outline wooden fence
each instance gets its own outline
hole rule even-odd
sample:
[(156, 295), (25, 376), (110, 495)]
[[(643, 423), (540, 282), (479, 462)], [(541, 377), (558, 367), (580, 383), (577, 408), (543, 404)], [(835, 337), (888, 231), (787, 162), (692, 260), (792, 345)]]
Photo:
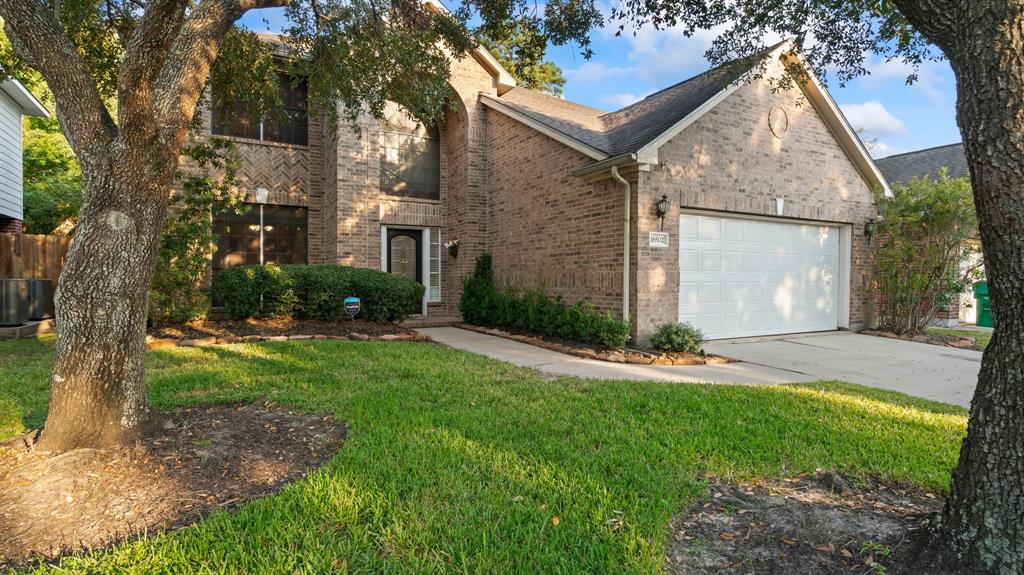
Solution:
[(28, 278), (53, 280), (55, 286), (58, 279), (71, 243), (71, 238), (67, 236), (12, 234), (0, 234), (0, 278)]

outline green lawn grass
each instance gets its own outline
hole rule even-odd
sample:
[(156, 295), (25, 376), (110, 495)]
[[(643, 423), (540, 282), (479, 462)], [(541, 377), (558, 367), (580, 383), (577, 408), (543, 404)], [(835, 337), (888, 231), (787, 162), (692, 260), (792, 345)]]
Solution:
[[(475, 355), (430, 344), (306, 341), (163, 350), (149, 354), (148, 384), (151, 401), (161, 409), (198, 403), (267, 399), (312, 412), (329, 412), (350, 425), (348, 442), (328, 464), (274, 496), (248, 504), (233, 514), (221, 512), (190, 528), (119, 545), (108, 551), (62, 560), (61, 572), (188, 573), (659, 573), (670, 519), (695, 498), (705, 496), (704, 483), (709, 476), (731, 480), (783, 476), (823, 468), (944, 492), (965, 428), (965, 410), (894, 393), (829, 382), (795, 386), (695, 385), (554, 378)], [(0, 432), (9, 435), (44, 421), (52, 341), (0, 342)], [(624, 512), (625, 526), (616, 530), (606, 522)]]
[(949, 336), (960, 337), (968, 337), (972, 338), (977, 342), (980, 349), (984, 352), (992, 337), (992, 332), (986, 332), (971, 330), (967, 330), (952, 328), (945, 328), (933, 327), (928, 330), (933, 333)]

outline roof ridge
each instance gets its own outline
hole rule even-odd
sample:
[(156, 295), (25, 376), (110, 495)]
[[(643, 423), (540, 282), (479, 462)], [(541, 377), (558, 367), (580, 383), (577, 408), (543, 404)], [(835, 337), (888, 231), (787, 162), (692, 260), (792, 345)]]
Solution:
[(641, 99), (616, 110), (604, 113), (602, 117), (622, 112), (643, 102), (657, 95), (708, 75), (728, 66), (736, 66), (749, 59), (759, 56), (763, 58), (785, 43), (784, 40), (746, 57), (736, 58), (726, 61), (695, 75), (653, 92), (645, 96)]
[(925, 152), (931, 151), (943, 148), (958, 146), (963, 146), (963, 142), (956, 142), (952, 143), (940, 145), (894, 154), (876, 159), (875, 161), (887, 160), (887, 159), (900, 157)]

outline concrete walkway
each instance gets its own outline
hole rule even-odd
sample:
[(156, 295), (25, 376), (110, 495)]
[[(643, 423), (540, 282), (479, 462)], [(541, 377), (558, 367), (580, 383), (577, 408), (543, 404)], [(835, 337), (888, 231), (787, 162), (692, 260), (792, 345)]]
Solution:
[(811, 381), (816, 378), (782, 369), (749, 363), (739, 363), (709, 366), (657, 366), (615, 363), (582, 358), (494, 336), (452, 327), (418, 329), (419, 332), (429, 335), (436, 342), (508, 362), (520, 366), (534, 368), (548, 373), (589, 378), (651, 380), (693, 383), (709, 382), (714, 383), (779, 383)]
[(921, 397), (961, 405), (967, 407), (973, 394), (981, 357), (979, 352), (842, 332), (797, 335), (775, 338), (764, 338), (710, 342), (704, 347), (708, 352), (740, 359), (741, 363), (712, 366), (651, 366), (613, 363), (576, 357), (506, 339), (451, 327), (419, 329), (439, 343), (553, 374), (592, 378), (650, 380), (696, 383), (700, 382), (769, 384), (803, 382), (819, 380), (836, 380), (899, 391)]
[(705, 347), (708, 352), (729, 356), (743, 361), (783, 368), (822, 379), (837, 380), (898, 391), (921, 397), (968, 407), (973, 394), (982, 356), (981, 352), (844, 332), (830, 332), (783, 337), (709, 342)]

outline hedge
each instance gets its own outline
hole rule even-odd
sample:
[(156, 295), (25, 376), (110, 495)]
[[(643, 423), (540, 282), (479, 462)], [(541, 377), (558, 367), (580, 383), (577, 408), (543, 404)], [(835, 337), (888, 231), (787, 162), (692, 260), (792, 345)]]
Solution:
[(419, 283), (376, 270), (330, 265), (267, 265), (263, 266), (242, 266), (220, 271), (215, 282), (215, 293), (231, 316), (241, 319), (255, 317), (296, 317), (330, 321), (347, 319), (343, 303), (345, 297), (353, 296), (361, 299), (361, 308), (357, 319), (380, 323), (400, 321), (419, 311), (425, 288)]
[(494, 285), (490, 254), (483, 254), (478, 258), (474, 274), (465, 280), (459, 307), (464, 320), (475, 325), (518, 330), (561, 339), (616, 348), (624, 346), (628, 342), (630, 327), (628, 323), (616, 319), (608, 313), (600, 313), (590, 305), (578, 302), (570, 306), (562, 303), (560, 296), (553, 299), (540, 290), (532, 290), (519, 294), (512, 290), (499, 291)]

